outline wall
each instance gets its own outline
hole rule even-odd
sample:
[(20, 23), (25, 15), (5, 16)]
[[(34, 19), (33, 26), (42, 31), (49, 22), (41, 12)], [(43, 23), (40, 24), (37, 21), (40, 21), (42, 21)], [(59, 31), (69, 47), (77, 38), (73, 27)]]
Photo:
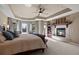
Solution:
[(37, 33), (42, 34), (44, 34), (44, 21), (38, 21), (38, 22), (39, 27), (38, 25), (39, 29), (38, 28), (39, 32)]
[(18, 21), (17, 24), (17, 31), (21, 31), (21, 26), (22, 28), (21, 24), (24, 23), (26, 23), (28, 26), (28, 32), (32, 32), (32, 26), (30, 25), (35, 24), (35, 33), (44, 34), (44, 22), (42, 21)]
[(0, 10), (0, 25), (5, 25), (3, 26), (7, 27), (7, 16), (5, 16)]
[[(68, 15), (69, 20), (72, 20), (72, 24), (69, 25), (67, 29), (66, 27), (66, 38), (71, 40), (73, 42), (79, 43), (79, 13), (74, 13), (76, 14), (73, 14), (69, 16)], [(52, 27), (52, 34), (56, 33), (55, 32), (55, 27)], [(63, 27), (59, 25), (59, 26), (56, 27)]]
[(26, 23), (28, 26), (28, 32), (32, 32), (31, 25), (34, 24), (35, 24), (35, 32), (38, 33), (39, 31), (39, 29), (38, 24), (39, 26), (38, 21), (18, 21), (17, 26), (17, 31), (21, 31), (21, 25), (22, 23)]
[(8, 20), (9, 30), (14, 32), (15, 31), (17, 30), (17, 22), (18, 24), (17, 20), (9, 17)]
[(75, 13), (77, 14), (74, 14), (70, 16), (72, 21), (74, 22), (69, 26), (70, 32), (70, 37), (73, 42), (79, 43), (79, 13)]
[(12, 18), (16, 18), (15, 17), (10, 8), (8, 4), (0, 4), (0, 11), (1, 11), (7, 16)]

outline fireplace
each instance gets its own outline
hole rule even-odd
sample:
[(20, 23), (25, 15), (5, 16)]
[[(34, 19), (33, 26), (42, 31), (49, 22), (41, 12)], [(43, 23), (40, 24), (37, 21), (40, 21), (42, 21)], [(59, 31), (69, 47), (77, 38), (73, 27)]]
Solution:
[(58, 36), (65, 37), (66, 35), (66, 29), (64, 28), (57, 28), (56, 31), (56, 35)]

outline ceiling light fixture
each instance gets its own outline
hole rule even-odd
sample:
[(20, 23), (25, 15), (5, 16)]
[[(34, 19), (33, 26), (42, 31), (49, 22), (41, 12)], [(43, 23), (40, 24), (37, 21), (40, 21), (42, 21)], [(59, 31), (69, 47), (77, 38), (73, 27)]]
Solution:
[(46, 9), (43, 5), (39, 4), (38, 7), (37, 7), (35, 12), (32, 12), (37, 14), (37, 18), (40, 17), (40, 16), (45, 14), (46, 16), (48, 14)]

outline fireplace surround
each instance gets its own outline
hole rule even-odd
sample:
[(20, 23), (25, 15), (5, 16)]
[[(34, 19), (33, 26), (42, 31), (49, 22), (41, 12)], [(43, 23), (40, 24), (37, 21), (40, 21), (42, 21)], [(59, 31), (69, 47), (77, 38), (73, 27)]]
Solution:
[(58, 36), (65, 37), (66, 35), (66, 28), (56, 28), (56, 36)]

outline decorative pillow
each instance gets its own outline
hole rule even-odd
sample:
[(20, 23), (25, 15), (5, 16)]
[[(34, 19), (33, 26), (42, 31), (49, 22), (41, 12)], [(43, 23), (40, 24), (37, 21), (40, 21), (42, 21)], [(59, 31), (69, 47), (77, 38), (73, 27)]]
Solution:
[(3, 34), (6, 39), (6, 40), (10, 40), (14, 39), (13, 35), (9, 32), (8, 31), (4, 31)]
[(11, 31), (7, 31), (10, 32), (13, 36), (14, 37), (15, 37), (15, 33)]
[(18, 33), (10, 31), (7, 32), (10, 32), (13, 36), (15, 38), (19, 36)]
[(2, 34), (2, 32), (0, 32), (0, 43), (3, 43), (6, 39)]

